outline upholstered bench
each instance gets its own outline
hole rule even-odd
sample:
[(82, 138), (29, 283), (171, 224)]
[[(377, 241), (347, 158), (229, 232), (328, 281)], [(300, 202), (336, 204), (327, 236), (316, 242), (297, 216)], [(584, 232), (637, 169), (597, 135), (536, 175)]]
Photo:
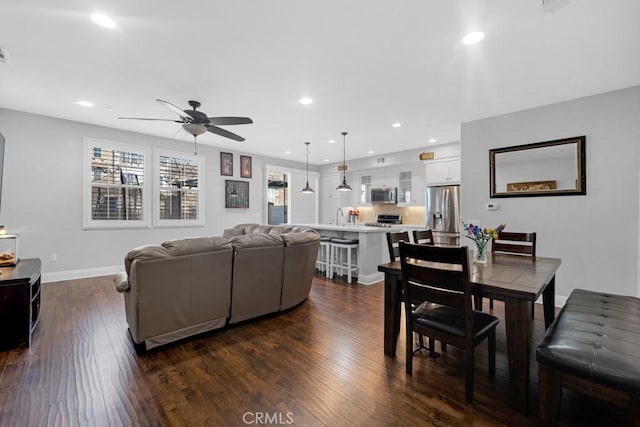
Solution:
[(539, 364), (540, 421), (543, 426), (556, 425), (563, 387), (631, 410), (631, 423), (640, 427), (640, 298), (575, 289), (572, 293), (556, 319), (547, 331), (536, 351), (536, 359)]

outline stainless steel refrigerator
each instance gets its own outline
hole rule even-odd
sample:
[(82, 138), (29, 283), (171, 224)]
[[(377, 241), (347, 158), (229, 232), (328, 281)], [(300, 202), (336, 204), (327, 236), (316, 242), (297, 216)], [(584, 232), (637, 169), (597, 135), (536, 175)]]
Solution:
[(460, 185), (451, 185), (449, 186), (434, 186), (426, 188), (426, 206), (425, 211), (426, 227), (433, 231), (435, 243), (459, 244), (460, 222)]

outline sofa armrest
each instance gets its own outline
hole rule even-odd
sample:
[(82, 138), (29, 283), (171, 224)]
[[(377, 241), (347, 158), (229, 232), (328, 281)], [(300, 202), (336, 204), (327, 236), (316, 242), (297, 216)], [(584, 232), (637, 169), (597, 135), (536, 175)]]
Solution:
[(130, 269), (132, 264), (134, 260), (147, 260), (159, 258), (165, 258), (169, 257), (167, 250), (161, 246), (153, 245), (146, 245), (135, 248), (129, 251), (125, 258), (125, 269), (127, 276), (131, 273)]
[(128, 292), (130, 288), (130, 285), (128, 280), (128, 276), (126, 272), (119, 272), (114, 278), (114, 283), (117, 291), (121, 293)]

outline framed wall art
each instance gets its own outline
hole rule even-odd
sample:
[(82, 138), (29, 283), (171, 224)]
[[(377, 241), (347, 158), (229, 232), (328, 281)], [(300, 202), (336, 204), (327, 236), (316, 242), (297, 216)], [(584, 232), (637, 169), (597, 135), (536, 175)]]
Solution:
[(241, 155), (240, 157), (241, 165), (241, 177), (244, 178), (252, 178), (252, 158), (249, 156), (245, 156)]
[(249, 208), (249, 182), (247, 181), (225, 180), (225, 208)]
[(220, 152), (220, 174), (224, 176), (233, 176), (233, 154), (225, 152)]

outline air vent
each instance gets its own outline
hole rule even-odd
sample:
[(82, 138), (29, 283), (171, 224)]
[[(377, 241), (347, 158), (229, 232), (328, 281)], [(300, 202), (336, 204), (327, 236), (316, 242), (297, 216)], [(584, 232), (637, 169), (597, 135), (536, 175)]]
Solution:
[(568, 4), (568, 0), (542, 0), (542, 4), (545, 12), (552, 12), (565, 6)]
[(376, 158), (376, 164), (381, 164), (385, 163), (385, 157), (380, 157)]
[(8, 63), (10, 62), (9, 59), (7, 50), (4, 48), (0, 47), (0, 62), (9, 64)]

